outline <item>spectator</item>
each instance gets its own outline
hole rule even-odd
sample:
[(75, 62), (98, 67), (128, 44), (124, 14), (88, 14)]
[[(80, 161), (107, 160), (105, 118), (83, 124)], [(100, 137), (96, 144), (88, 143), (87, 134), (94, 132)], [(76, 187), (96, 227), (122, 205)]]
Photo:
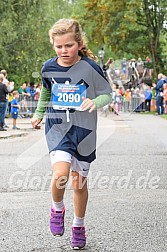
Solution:
[(141, 105), (142, 101), (141, 99), (140, 92), (139, 88), (133, 89), (132, 87), (131, 92), (131, 103), (132, 111), (135, 112), (140, 112), (141, 110)]
[(42, 85), (41, 83), (37, 85), (36, 90), (35, 97), (33, 98), (37, 101), (38, 101), (40, 96)]
[(30, 97), (34, 98), (36, 92), (34, 84), (34, 82), (30, 82), (30, 84), (26, 87), (26, 91), (29, 95), (30, 93)]
[(12, 91), (10, 94), (9, 92), (8, 101), (8, 114), (10, 117), (11, 111), (11, 104), (13, 97)]
[[(13, 91), (14, 87), (14, 82), (9, 82), (9, 80), (7, 78), (7, 72), (4, 68), (2, 71), (1, 69), (1, 73), (5, 76), (4, 77), (3, 83), (7, 86), (8, 94), (6, 96), (6, 106), (5, 115), (8, 113), (9, 109), (9, 105), (8, 101), (9, 97), (9, 93)], [(6, 124), (4, 119), (4, 123), (3, 127), (5, 128), (9, 128)]]
[(150, 112), (151, 103), (152, 97), (152, 92), (150, 87), (148, 86), (146, 90), (145, 91), (145, 110), (146, 112)]
[(7, 71), (3, 69), (2, 71), (1, 69), (1, 73), (4, 75), (4, 79), (3, 83), (6, 84), (7, 88), (9, 93), (13, 91), (14, 89), (14, 82), (13, 81), (9, 81), (7, 78)]
[(123, 96), (124, 95), (124, 91), (122, 86), (119, 86), (118, 90), (119, 88), (119, 93)]
[(163, 86), (163, 96), (164, 110), (164, 114), (167, 114), (167, 85), (166, 82)]
[(157, 113), (158, 115), (163, 114), (163, 109), (164, 111), (163, 104), (163, 86), (165, 82), (166, 84), (166, 76), (165, 76), (161, 73), (159, 73), (158, 76), (158, 80), (157, 84), (154, 85), (154, 90), (156, 90), (156, 103)]
[(19, 129), (16, 125), (16, 121), (18, 117), (18, 111), (20, 107), (18, 103), (19, 95), (18, 91), (13, 91), (13, 98), (11, 104), (11, 112), (13, 120), (13, 129)]
[(122, 95), (120, 94), (120, 90), (118, 89), (116, 89), (115, 97), (114, 98), (115, 110), (115, 114), (118, 115), (119, 115), (120, 110), (121, 111), (123, 99)]
[(121, 63), (121, 72), (122, 74), (126, 74), (127, 72), (127, 66), (128, 64), (126, 58), (123, 58), (122, 62)]
[(137, 64), (136, 59), (131, 59), (131, 63), (130, 63), (133, 71), (133, 75), (137, 78), (135, 79), (139, 79), (139, 74), (137, 68)]
[(135, 87), (137, 87), (139, 78), (139, 76), (136, 66), (137, 66), (136, 59), (131, 59), (129, 63), (128, 70), (128, 78), (132, 84), (133, 89)]
[(124, 94), (124, 110), (125, 112), (129, 111), (130, 112), (131, 97), (131, 93), (129, 89), (127, 89)]
[(29, 111), (28, 109), (28, 114), (31, 114), (31, 112), (34, 113), (35, 111), (36, 105), (35, 98), (36, 90), (34, 82), (30, 82), (26, 89), (27, 93), (31, 95), (28, 97), (27, 96), (28, 105)]
[(4, 68), (2, 71), (1, 69), (1, 73), (5, 76), (4, 77), (3, 83), (6, 84), (9, 82), (7, 78), (7, 72)]
[(29, 96), (31, 95), (27, 92), (26, 87), (27, 86), (26, 83), (21, 83), (23, 84), (19, 87), (18, 92), (18, 93), (22, 95), (30, 97)]
[(147, 56), (145, 62), (144, 61), (145, 71), (143, 75), (146, 77), (149, 76), (147, 77), (151, 77), (151, 65), (152, 63), (150, 58), (148, 57), (150, 56)]
[(26, 83), (21, 83), (23, 84), (19, 87), (18, 92), (20, 95), (20, 99), (19, 97), (21, 110), (23, 113), (22, 117), (23, 115), (23, 117), (27, 116), (27, 112), (29, 111), (28, 109), (27, 98), (31, 96), (30, 95), (28, 92), (27, 94), (26, 85), (27, 87)]
[(139, 89), (140, 104), (138, 108), (139, 110), (135, 112), (145, 112), (145, 94), (142, 88)]
[(137, 59), (131, 59), (131, 60), (130, 64), (133, 70), (134, 72), (135, 70), (137, 65), (136, 60)]
[(139, 77), (141, 77), (143, 73), (144, 68), (144, 64), (141, 58), (138, 58), (137, 62), (137, 66), (136, 67), (139, 74)]
[(128, 63), (126, 59), (127, 58), (123, 58), (123, 60), (121, 62), (120, 77), (122, 80), (126, 80), (128, 77), (128, 69), (127, 71), (128, 67)]
[(6, 131), (3, 126), (4, 126), (5, 115), (6, 109), (6, 96), (8, 93), (7, 86), (3, 83), (4, 79), (4, 75), (2, 74), (0, 74), (0, 131)]

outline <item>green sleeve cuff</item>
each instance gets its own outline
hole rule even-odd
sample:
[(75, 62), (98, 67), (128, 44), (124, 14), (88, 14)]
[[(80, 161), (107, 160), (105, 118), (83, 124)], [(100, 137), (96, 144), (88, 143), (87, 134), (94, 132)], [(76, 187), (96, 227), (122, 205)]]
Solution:
[(100, 95), (96, 97), (96, 98), (92, 100), (97, 109), (101, 108), (110, 103), (111, 103), (112, 99), (112, 98), (111, 94), (102, 94), (104, 95)]
[(43, 117), (49, 102), (50, 102), (51, 94), (50, 90), (44, 87), (42, 87), (41, 91), (40, 96), (37, 107), (35, 111), (35, 113), (33, 117), (39, 119), (43, 119)]

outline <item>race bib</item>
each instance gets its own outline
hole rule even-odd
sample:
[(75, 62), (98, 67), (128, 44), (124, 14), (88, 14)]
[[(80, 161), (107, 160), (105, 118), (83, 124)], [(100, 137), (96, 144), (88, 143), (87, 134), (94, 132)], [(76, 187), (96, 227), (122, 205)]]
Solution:
[(53, 108), (56, 109), (61, 110), (70, 108), (73, 109), (81, 111), (83, 110), (80, 107), (82, 103), (83, 102), (82, 97), (86, 97), (86, 86), (83, 82), (82, 84), (54, 84), (52, 87), (52, 100)]

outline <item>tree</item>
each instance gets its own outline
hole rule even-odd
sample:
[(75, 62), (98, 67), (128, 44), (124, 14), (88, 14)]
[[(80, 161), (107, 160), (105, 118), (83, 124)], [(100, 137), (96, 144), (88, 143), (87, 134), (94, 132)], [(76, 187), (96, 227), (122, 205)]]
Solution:
[(18, 85), (24, 81), (33, 79), (32, 74), (34, 72), (40, 73), (42, 64), (46, 60), (55, 54), (49, 41), (48, 32), (51, 26), (60, 18), (68, 18), (72, 17), (78, 19), (87, 35), (90, 49), (96, 54), (101, 47), (105, 45), (105, 57), (111, 57), (115, 56), (116, 58), (125, 57), (129, 58), (134, 57), (140, 57), (144, 58), (148, 55), (152, 54), (153, 64), (157, 71), (163, 70), (165, 54), (166, 38), (164, 25), (167, 5), (166, 0), (144, 0), (140, 1), (132, 0), (93, 0), (91, 1), (85, 0), (7, 0), (1, 2), (0, 9), (0, 13), (1, 17), (0, 22), (1, 29), (0, 44), (0, 69), (7, 69), (10, 79), (14, 80)]
[(33, 0), (29, 1), (25, 0), (14, 0), (12, 1), (8, 0), (0, 6), (0, 10), (2, 13), (1, 26), (3, 31), (3, 35), (0, 44), (1, 65), (1, 69), (5, 68), (8, 70), (10, 78), (14, 80), (18, 84), (23, 81), (30, 81), (32, 78), (32, 73), (39, 70), (39, 65), (41, 65), (41, 56), (43, 52), (45, 45), (45, 40), (43, 34), (45, 31), (46, 24), (46, 20), (43, 16), (43, 11), (45, 8), (45, 0), (39, 1)]
[(149, 40), (149, 48), (152, 56), (153, 66), (154, 69), (156, 74), (160, 71), (164, 68), (164, 64), (162, 60), (163, 56), (162, 55), (162, 48), (160, 43), (160, 39), (161, 33), (165, 32), (164, 22), (166, 17), (167, 6), (167, 2), (163, 0), (143, 0), (143, 10), (145, 14), (146, 18), (146, 22), (147, 32)]
[(164, 31), (163, 24), (165, 19), (166, 7), (167, 4), (165, 0), (145, 0), (141, 1), (131, 0), (95, 0), (91, 1), (85, 1), (85, 7), (87, 11), (85, 15), (85, 20), (93, 20), (92, 33), (92, 37), (97, 43), (101, 44), (101, 43), (105, 44), (109, 47), (116, 53), (117, 57), (122, 56), (137, 57), (139, 56), (145, 58), (149, 54), (151, 54), (155, 71), (156, 72), (157, 68), (163, 69), (162, 59), (161, 50), (162, 52), (160, 41), (159, 42), (160, 34)]
[[(140, 8), (140, 2), (133, 1), (117, 0), (106, 1), (100, 0), (95, 0), (91, 2), (87, 1), (85, 5), (87, 9), (87, 13), (86, 14), (85, 19), (93, 19), (94, 25), (92, 32), (92, 36), (96, 43), (102, 44), (103, 42), (107, 47), (111, 47), (111, 49), (118, 57), (122, 57), (126, 56), (133, 57), (143, 54), (144, 42), (146, 39), (144, 35), (146, 29), (144, 27), (140, 27), (137, 23), (137, 15), (136, 10)], [(94, 19), (95, 15), (96, 16), (97, 23)], [(137, 41), (138, 38), (138, 43), (136, 43)]]
[[(60, 0), (6, 0), (1, 3), (0, 8), (1, 19), (0, 20), (2, 35), (0, 39), (0, 56), (1, 60), (0, 65), (0, 69), (6, 68), (9, 74), (9, 78), (15, 81), (17, 87), (21, 82), (33, 80), (33, 73), (36, 72), (40, 73), (42, 64), (45, 61), (49, 58), (53, 56), (54, 52), (52, 46), (49, 42), (48, 32), (53, 23), (60, 18), (65, 17), (70, 17), (72, 5), (66, 0), (62, 1)], [(35, 79), (35, 81), (40, 81), (40, 77), (39, 79)]]

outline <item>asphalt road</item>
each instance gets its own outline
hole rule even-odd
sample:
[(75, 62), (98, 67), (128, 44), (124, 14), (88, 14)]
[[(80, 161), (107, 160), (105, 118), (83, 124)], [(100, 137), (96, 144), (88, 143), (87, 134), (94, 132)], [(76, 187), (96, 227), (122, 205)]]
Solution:
[[(167, 121), (157, 116), (134, 114), (123, 114), (120, 116), (110, 115), (106, 118), (101, 114), (99, 118), (98, 137), (97, 160), (92, 164), (88, 182), (89, 188), (89, 200), (86, 218), (87, 242), (86, 251), (138, 252), (167, 252), (167, 151)], [(0, 139), (0, 251), (5, 252), (26, 252), (30, 251), (41, 252), (58, 252), (71, 251), (69, 246), (73, 213), (72, 192), (70, 183), (68, 183), (65, 195), (66, 212), (65, 221), (66, 229), (63, 237), (54, 237), (50, 234), (49, 227), (50, 192), (51, 167), (42, 126), (41, 130), (34, 131), (29, 130), (26, 136)]]

